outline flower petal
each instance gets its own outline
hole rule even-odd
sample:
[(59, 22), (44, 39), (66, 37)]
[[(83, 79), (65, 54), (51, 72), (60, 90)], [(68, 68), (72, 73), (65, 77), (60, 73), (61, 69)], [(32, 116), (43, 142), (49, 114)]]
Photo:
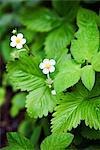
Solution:
[(11, 47), (15, 47), (16, 46), (16, 42), (11, 42), (10, 45)]
[(55, 71), (55, 67), (53, 66), (51, 66), (49, 70), (51, 73)]
[(27, 43), (26, 42), (26, 39), (24, 37), (21, 42), (23, 44)]
[(48, 74), (49, 72), (49, 70), (45, 68), (44, 67), (43, 72), (44, 74)]
[(45, 66), (44, 63), (40, 63), (39, 67), (40, 69), (44, 69)]
[(22, 33), (18, 33), (17, 36), (18, 38), (22, 39), (23, 38), (23, 34)]
[(11, 41), (16, 41), (16, 37), (17, 38), (14, 34), (11, 38)]
[(49, 59), (45, 59), (44, 58), (43, 63), (46, 64), (50, 63)]
[(24, 46), (20, 43), (16, 45), (17, 50), (18, 49), (20, 49)]
[(50, 63), (51, 65), (55, 65), (56, 63), (57, 62), (53, 59), (50, 59)]

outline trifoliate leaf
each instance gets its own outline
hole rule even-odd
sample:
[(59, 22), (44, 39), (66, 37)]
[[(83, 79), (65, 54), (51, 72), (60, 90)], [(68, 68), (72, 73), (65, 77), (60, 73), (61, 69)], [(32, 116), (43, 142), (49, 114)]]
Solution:
[[(85, 22), (84, 20), (89, 20), (88, 19), (86, 14), (86, 17), (85, 15), (83, 21), (84, 21), (83, 24), (79, 22), (82, 21), (80, 16), (83, 16), (84, 15), (85, 9), (81, 9), (84, 11), (80, 11), (82, 10), (80, 9), (78, 14), (77, 21), (78, 23), (77, 23), (79, 27), (79, 29), (76, 33), (75, 35), (75, 39), (72, 40), (71, 47), (71, 52), (73, 56), (78, 63), (84, 63), (86, 59), (87, 60), (89, 61), (87, 62), (91, 62), (91, 58), (97, 53), (99, 46), (99, 31), (97, 27), (96, 20), (95, 21), (93, 16), (92, 18), (92, 14), (91, 11), (90, 11), (88, 16), (91, 21), (89, 25), (88, 21)], [(82, 14), (80, 13), (84, 13)]]
[(48, 112), (52, 112), (57, 103), (58, 103), (57, 100), (56, 96), (53, 96), (51, 93), (50, 89), (48, 87), (44, 86), (39, 88), (38, 88), (31, 92), (30, 93), (27, 97), (26, 103), (27, 111), (30, 117), (34, 117), (35, 118), (40, 117), (40, 119), (43, 115), (46, 116), (48, 115)]
[(34, 150), (34, 146), (32, 144), (27, 138), (20, 134), (16, 132), (10, 132), (7, 134), (8, 142), (8, 146), (2, 149), (3, 150)]
[(21, 18), (21, 22), (25, 25), (31, 30), (38, 32), (47, 32), (56, 27), (60, 25), (61, 23), (60, 18), (56, 15), (58, 14), (56, 14), (50, 10), (46, 8), (39, 8), (33, 11), (34, 10), (30, 10), (32, 9), (26, 11), (26, 10), (22, 12)]
[(21, 55), (19, 58), (19, 60), (14, 60), (16, 61), (10, 62), (8, 63), (7, 68), (9, 78), (14, 86), (18, 89), (21, 89), (23, 91), (30, 91), (42, 86), (45, 85), (45, 78), (40, 69), (39, 68), (39, 59), (38, 61), (35, 57), (31, 56), (28, 56), (26, 53), (25, 55)]
[(76, 86), (76, 90), (70, 93), (69, 92), (64, 95), (61, 100), (59, 105), (57, 107), (56, 105), (55, 111), (53, 115), (54, 118), (52, 120), (52, 132), (61, 131), (65, 131), (63, 132), (69, 131), (73, 128), (76, 128), (82, 119), (83, 120), (84, 120), (87, 127), (88, 125), (91, 129), (93, 127), (95, 130), (100, 129), (100, 94), (100, 90), (99, 91), (99, 95), (95, 95), (90, 96), (90, 93), (94, 92), (98, 88), (100, 89), (100, 85), (99, 83), (99, 87), (97, 86), (90, 92), (83, 86), (79, 84), (77, 85)]
[(71, 143), (73, 139), (73, 135), (69, 133), (61, 133), (57, 134), (59, 133), (56, 133), (52, 134), (45, 139), (44, 140), (41, 145), (41, 150), (65, 150), (65, 148), (69, 146)]
[(92, 62), (93, 69), (96, 70), (94, 71), (100, 72), (100, 52), (99, 52), (93, 57)]
[[(69, 45), (74, 33), (73, 27), (71, 25), (67, 24), (64, 24), (61, 26), (49, 33), (46, 39), (45, 44), (45, 50), (48, 57), (51, 57), (56, 58), (56, 57), (61, 55), (62, 52), (63, 54), (63, 50)], [(67, 54), (67, 50), (66, 48), (66, 52)]]
[(72, 21), (75, 17), (77, 13), (79, 5), (80, 0), (75, 1), (71, 1), (67, 0), (66, 1), (60, 0), (52, 0), (53, 7), (54, 7), (57, 12), (61, 15), (66, 17), (68, 21)]
[(19, 113), (19, 111), (25, 107), (26, 95), (26, 93), (20, 93), (16, 94), (13, 98), (11, 102), (12, 102), (12, 106), (10, 112), (11, 116), (14, 117)]
[(79, 81), (81, 73), (80, 66), (81, 65), (76, 64), (73, 60), (69, 60), (67, 61), (65, 66), (62, 66), (62, 70), (57, 74), (54, 80), (54, 87), (55, 89), (58, 93), (64, 91), (65, 89), (70, 87), (77, 83)]
[(91, 65), (86, 65), (88, 66), (83, 67), (81, 73), (81, 79), (85, 87), (89, 90), (91, 90), (93, 88), (95, 81), (95, 72), (92, 67)]

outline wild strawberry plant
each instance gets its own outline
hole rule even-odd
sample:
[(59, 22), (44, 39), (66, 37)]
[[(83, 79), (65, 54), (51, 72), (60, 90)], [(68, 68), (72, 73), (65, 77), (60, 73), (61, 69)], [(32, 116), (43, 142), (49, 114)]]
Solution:
[[(45, 7), (41, 8), (37, 8), (32, 11), (31, 9), (26, 12), (23, 10), (21, 13), (20, 20), (31, 32), (35, 33), (35, 39), (31, 46), (26, 39), (24, 35), (16, 30), (13, 30), (10, 46), (12, 47), (16, 47), (15, 51), (11, 53), (11, 60), (8, 62), (7, 67), (8, 76), (12, 85), (17, 89), (27, 92), (26, 101), (25, 107), (28, 114), (31, 118), (40, 118), (48, 116), (49, 113), (52, 113), (51, 126), (51, 130), (52, 134), (43, 141), (41, 145), (41, 150), (58, 150), (65, 149), (71, 142), (73, 138), (73, 135), (67, 132), (75, 128), (80, 124), (82, 120), (85, 122), (85, 125), (96, 130), (100, 130), (100, 67), (100, 34), (99, 26), (100, 27), (98, 15), (94, 11), (80, 7), (78, 1), (74, 7), (69, 11), (70, 5), (65, 10), (64, 5), (67, 2), (56, 1), (52, 1), (53, 9), (49, 9)], [(18, 147), (12, 144), (16, 140), (19, 148), (23, 147), (22, 143), (26, 143), (26, 149), (33, 149), (31, 145), (27, 139), (25, 139), (16, 133), (12, 133), (8, 135), (9, 142), (9, 150), (11, 146)], [(17, 136), (24, 142), (17, 141)], [(76, 25), (74, 22), (76, 19)]]

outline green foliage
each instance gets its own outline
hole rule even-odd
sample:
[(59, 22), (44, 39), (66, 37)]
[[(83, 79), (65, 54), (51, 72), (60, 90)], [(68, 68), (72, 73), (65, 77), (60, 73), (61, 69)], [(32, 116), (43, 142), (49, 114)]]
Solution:
[[(92, 95), (92, 97), (85, 87), (79, 84), (76, 86), (76, 90), (70, 93), (67, 92), (62, 98), (62, 101), (61, 99), (60, 103), (55, 109), (56, 112), (54, 112), (52, 122), (52, 132), (59, 131), (57, 132), (64, 131), (69, 131), (73, 128), (76, 128), (80, 122), (81, 120), (85, 120), (85, 124), (91, 128), (93, 127), (97, 130), (98, 129), (100, 129), (100, 118), (99, 120), (100, 114), (100, 91), (96, 94), (98, 95)], [(91, 92), (91, 93), (95, 91), (95, 93), (97, 88), (99, 88), (100, 89), (100, 85), (99, 83)]]
[[(54, 80), (54, 86), (57, 92), (61, 92), (65, 90), (67, 88), (74, 85), (75, 84), (79, 81), (81, 73), (80, 66), (81, 65), (79, 65), (72, 60), (70, 59), (66, 61), (66, 65), (65, 63), (63, 68), (63, 66), (62, 65), (62, 70), (58, 73)], [(64, 67), (65, 67), (67, 68), (65, 69)]]
[(57, 103), (57, 98), (56, 100), (55, 96), (52, 96), (49, 89), (46, 85), (45, 79), (41, 72), (39, 68), (39, 61), (36, 57), (35, 59), (32, 55), (31, 57), (26, 54), (25, 55), (21, 55), (19, 58), (19, 60), (15, 60), (13, 63), (11, 62), (8, 64), (7, 69), (9, 73), (8, 75), (10, 78), (12, 82), (17, 89), (21, 89), (23, 91), (30, 91), (30, 93), (27, 97), (26, 105), (27, 109), (28, 112), (31, 117), (38, 117), (47, 116), (48, 112), (52, 112), (54, 108)]
[(4, 104), (5, 100), (5, 89), (2, 87), (0, 87), (0, 106), (2, 106)]
[[(77, 15), (77, 21), (78, 27), (80, 27), (91, 26), (89, 25), (93, 26), (96, 24), (97, 18), (97, 14), (93, 11), (88, 9), (82, 8), (80, 8)], [(93, 24), (94, 22), (94, 25)]]
[(97, 27), (96, 20), (94, 16), (95, 16), (94, 12), (88, 11), (90, 10), (83, 9), (81, 8), (78, 13), (77, 20), (77, 24), (79, 28), (79, 29), (75, 34), (75, 39), (72, 40), (71, 47), (71, 52), (73, 56), (78, 63), (84, 63), (86, 59), (89, 62), (91, 62), (91, 58), (97, 53), (99, 46), (99, 31)]
[(11, 116), (13, 117), (17, 116), (17, 115), (21, 109), (25, 108), (26, 94), (27, 93), (19, 93), (17, 94), (13, 97), (11, 103), (12, 101), (12, 106), (10, 112)]
[(81, 76), (81, 78), (83, 83), (88, 90), (92, 90), (93, 87), (95, 82), (95, 72), (92, 67), (91, 65), (86, 65), (88, 66), (83, 67), (81, 73), (82, 71)]
[[(8, 27), (10, 23), (11, 23), (14, 16), (13, 15), (9, 13), (9, 14), (2, 15), (1, 13), (0, 18), (1, 18), (0, 21), (0, 29), (2, 26), (6, 28), (7, 27)], [(1, 31), (2, 31), (2, 30), (1, 29)], [(5, 30), (4, 29), (4, 31), (5, 31)]]
[(36, 35), (34, 41), (31, 46), (31, 51), (33, 55), (37, 55), (38, 54), (41, 58), (42, 54), (44, 58), (44, 52), (43, 48), (45, 39), (45, 34), (37, 34), (37, 37)]
[[(20, 110), (26, 107), (29, 116), (36, 119), (24, 119), (18, 130), (31, 140), (29, 141), (20, 134), (14, 133), (9, 134), (8, 139), (8, 149), (14, 150), (21, 149), (34, 149), (30, 141), (33, 143), (35, 148), (39, 149), (40, 142), (42, 138), (47, 137), (41, 144), (41, 150), (65, 150), (63, 149), (73, 150), (78, 148), (89, 149), (98, 149), (98, 147), (94, 146), (85, 145), (85, 148), (81, 147), (81, 141), (83, 145), (83, 137), (87, 139), (99, 139), (100, 121), (100, 72), (100, 61), (100, 33), (99, 16), (92, 10), (82, 8), (79, 6), (84, 6), (85, 1), (78, 0), (74, 2), (72, 1), (54, 0), (46, 2), (41, 0), (41, 3), (37, 6), (40, 0), (36, 2), (31, 0), (28, 2), (17, 2), (12, 4), (10, 2), (6, 9), (6, 2), (1, 9), (0, 5), (0, 31), (1, 49), (3, 60), (6, 62), (10, 60), (7, 65), (7, 70), (10, 84), (17, 93), (17, 90), (25, 91), (28, 93), (19, 93), (15, 95), (11, 101), (12, 106), (10, 112), (11, 117), (16, 117)], [(22, 50), (14, 50), (9, 47), (10, 41), (10, 37), (9, 33), (14, 29), (18, 29), (18, 33), (23, 33), (27, 41)], [(48, 75), (44, 75), (38, 65), (46, 58), (56, 60), (55, 68), (55, 72)], [(75, 131), (75, 138), (72, 145), (68, 148), (67, 148), (72, 141), (73, 137), (70, 133), (66, 133), (66, 131), (74, 131), (72, 128), (76, 128), (80, 123), (80, 126)], [(5, 89), (0, 89), (0, 101), (2, 104), (4, 99)], [(52, 128), (52, 133), (50, 136), (49, 123), (53, 111)], [(86, 128), (81, 128), (81, 121), (85, 122)], [(49, 75), (52, 80), (52, 85), (48, 79)], [(7, 86), (9, 84), (1, 82), (3, 86)], [(54, 89), (56, 94), (56, 95), (51, 94)], [(2, 11), (6, 14), (2, 16)], [(42, 117), (46, 117), (42, 119), (37, 119)], [(49, 118), (46, 118), (47, 114)]]
[(99, 52), (93, 57), (92, 62), (92, 64), (95, 71), (100, 72), (100, 52)]
[(38, 64), (38, 59), (31, 56), (30, 58), (26, 53), (25, 55), (21, 55), (19, 59), (20, 60), (16, 60), (8, 63), (7, 68), (7, 69), (9, 73), (8, 75), (12, 82), (17, 89), (21, 89), (23, 91), (27, 90), (28, 91), (34, 90), (35, 89), (39, 87), (42, 87), (45, 83), (44, 77), (39, 69)]
[(19, 150), (17, 149), (24, 150), (34, 150), (34, 147), (30, 141), (22, 135), (18, 133), (14, 132), (10, 132), (10, 134), (9, 132), (7, 136), (8, 138), (8, 146), (2, 149), (3, 150)]
[(69, 133), (58, 133), (60, 134), (55, 133), (53, 134), (52, 134), (46, 138), (45, 139), (42, 143), (41, 146), (41, 150), (55, 150), (53, 149), (58, 150), (65, 150), (65, 148), (69, 146), (73, 139), (73, 135)]
[(1, 51), (5, 61), (6, 61), (6, 62), (10, 60), (10, 54), (13, 50), (12, 49), (9, 45), (10, 45), (9, 39), (8, 35), (2, 43), (1, 46)]
[(33, 117), (35, 118), (40, 117), (40, 119), (43, 115), (46, 116), (48, 115), (48, 112), (52, 112), (57, 103), (57, 98), (54, 96), (52, 96), (50, 90), (45, 86), (41, 86), (43, 87), (38, 88), (31, 92), (30, 93), (27, 97), (26, 105), (28, 114), (31, 116), (29, 117)]
[(23, 11), (21, 17), (21, 22), (25, 25), (26, 25), (28, 29), (30, 29), (34, 31), (41, 32), (45, 32), (49, 31), (54, 28), (60, 25), (60, 19), (57, 15), (57, 14), (53, 12), (46, 8), (39, 8), (35, 10), (34, 9), (33, 13), (31, 13), (32, 11), (33, 10)]
[(64, 1), (60, 0), (52, 0), (52, 4), (55, 10), (61, 15), (66, 17), (68, 21), (73, 21), (71, 20), (75, 19), (76, 14), (78, 9), (80, 0), (75, 1), (69, 0)]
[(36, 38), (36, 32), (32, 32), (31, 30), (27, 29), (21, 29), (21, 31), (19, 32), (23, 33), (23, 34), (25, 37), (27, 41), (27, 43), (29, 43), (33, 42), (34, 38)]
[[(61, 26), (54, 30), (50, 32), (46, 38), (45, 45), (45, 50), (48, 57), (52, 57), (56, 59), (58, 55), (59, 56), (60, 56), (64, 49), (69, 45), (71, 40), (73, 36), (74, 31), (73, 27), (69, 24), (62, 24)], [(67, 53), (67, 50), (66, 51)]]
[(41, 126), (37, 126), (36, 128), (35, 126), (35, 131), (34, 129), (30, 139), (31, 141), (34, 145), (38, 143), (36, 142), (38, 142), (41, 131), (42, 127), (41, 129)]

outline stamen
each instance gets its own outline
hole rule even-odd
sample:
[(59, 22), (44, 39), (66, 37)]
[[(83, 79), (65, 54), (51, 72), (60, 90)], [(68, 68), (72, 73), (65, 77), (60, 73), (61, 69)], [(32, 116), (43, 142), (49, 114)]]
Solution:
[(20, 43), (21, 40), (18, 38), (16, 40), (17, 45), (19, 43)]

